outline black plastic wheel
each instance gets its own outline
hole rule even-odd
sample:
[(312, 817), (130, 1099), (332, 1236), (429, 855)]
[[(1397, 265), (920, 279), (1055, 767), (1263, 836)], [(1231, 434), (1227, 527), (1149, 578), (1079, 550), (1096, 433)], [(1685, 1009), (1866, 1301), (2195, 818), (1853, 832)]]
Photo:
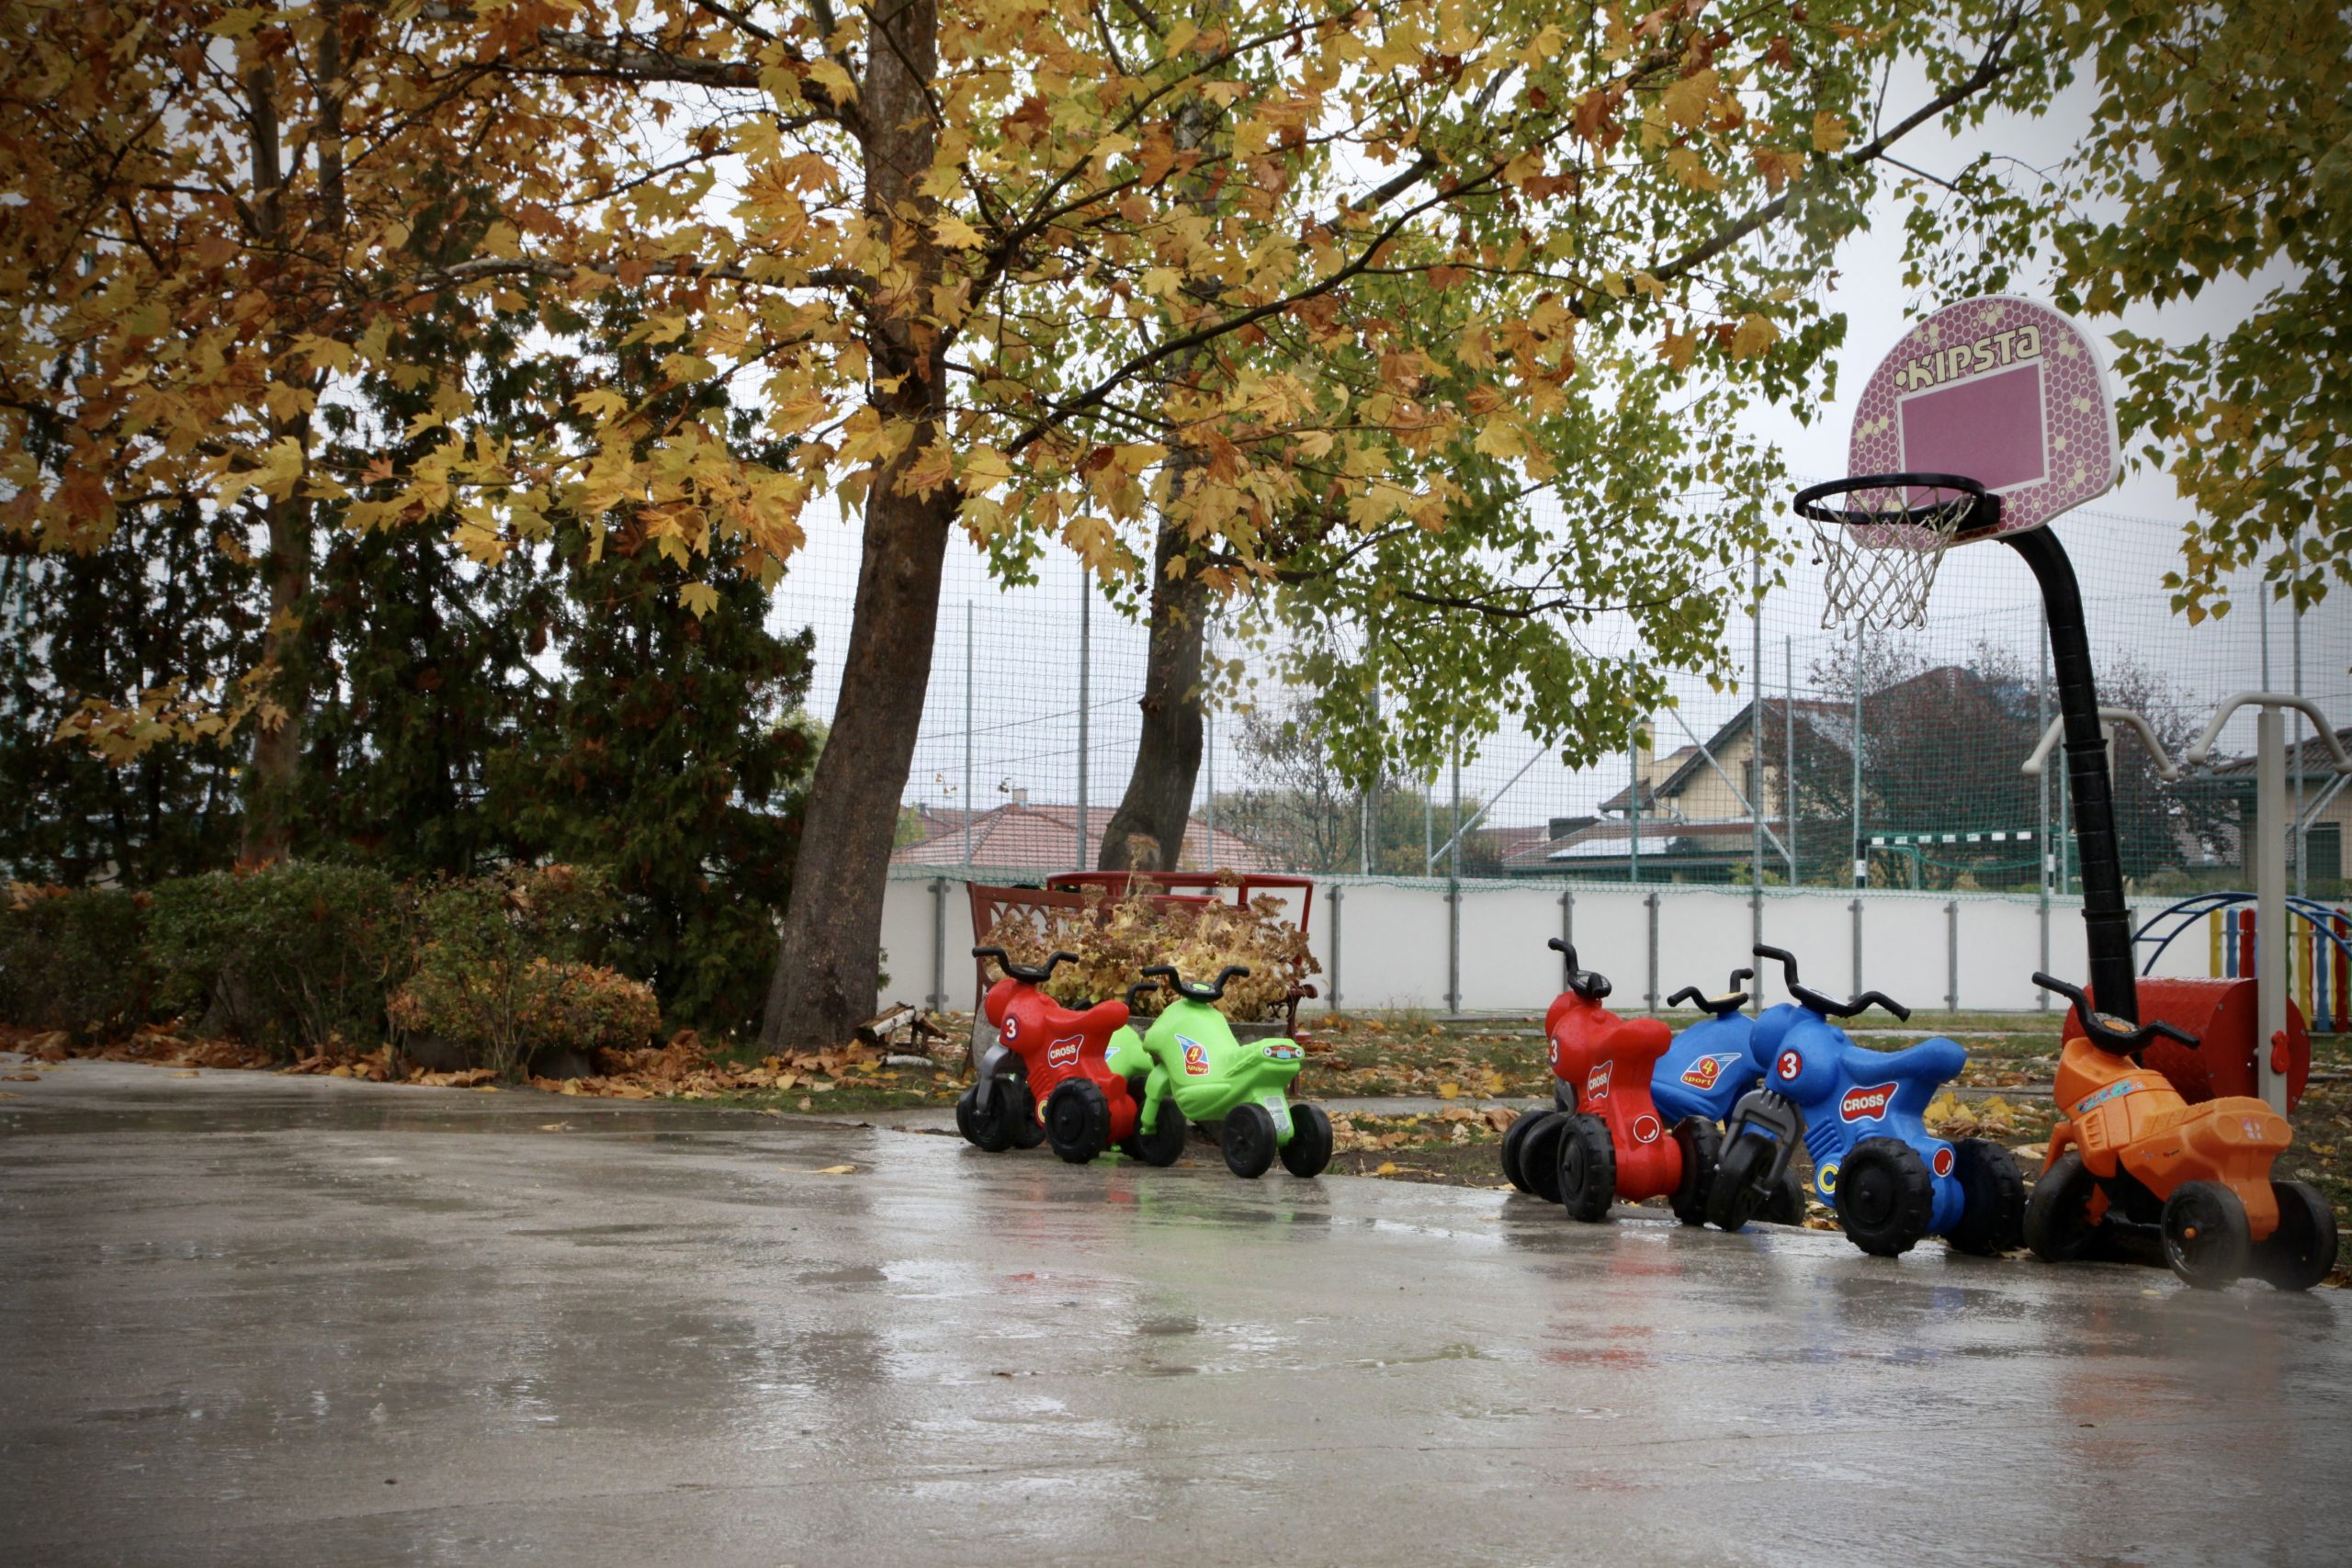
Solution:
[(1526, 1138), (1544, 1112), (1527, 1111), (1517, 1116), (1506, 1129), (1500, 1145), (1500, 1156), (1503, 1172), (1513, 1187), (1523, 1193), (1533, 1191), (1526, 1177), (1521, 1156)]
[(1098, 1085), (1085, 1078), (1070, 1078), (1057, 1086), (1048, 1098), (1045, 1121), (1046, 1136), (1057, 1156), (1068, 1163), (1085, 1164), (1099, 1156), (1109, 1145), (1110, 1111), (1107, 1097)]
[(1520, 1166), (1529, 1191), (1547, 1202), (1561, 1201), (1558, 1164), (1560, 1142), (1570, 1113), (1553, 1111), (1539, 1115), (1520, 1145)]
[(1755, 1216), (1766, 1199), (1755, 1191), (1755, 1186), (1777, 1152), (1773, 1140), (1760, 1134), (1745, 1132), (1723, 1145), (1706, 1204), (1707, 1222), (1725, 1231), (1737, 1231)]
[(1959, 1251), (1978, 1256), (1993, 1256), (2017, 1248), (2023, 1240), (2026, 1195), (2022, 1176), (2009, 1149), (1985, 1139), (1963, 1139), (1954, 1145), (1956, 1176), (1964, 1192), (1964, 1207), (1961, 1219), (1945, 1239)]
[(1261, 1105), (1244, 1102), (1224, 1117), (1221, 1144), (1225, 1161), (1234, 1175), (1251, 1180), (1262, 1175), (1271, 1166), (1277, 1152), (1276, 1133), (1270, 1112)]
[(1010, 1085), (1013, 1105), (1010, 1124), (1010, 1134), (1012, 1146), (1022, 1149), (1033, 1149), (1045, 1141), (1046, 1136), (1033, 1091), (1025, 1080), (1013, 1080)]
[(957, 1099), (955, 1108), (955, 1124), (959, 1134), (968, 1143), (977, 1143), (973, 1122), (974, 1106), (978, 1086), (975, 1084), (967, 1088)]
[(973, 1104), (969, 1116), (971, 1140), (978, 1148), (990, 1153), (1001, 1152), (1012, 1145), (1013, 1138), (1013, 1116), (1019, 1101), (1018, 1086), (1002, 1079), (990, 1078), (975, 1086)]
[(1607, 1219), (1616, 1190), (1616, 1165), (1613, 1144), (1607, 1123), (1597, 1115), (1580, 1113), (1567, 1119), (1559, 1141), (1558, 1180), (1561, 1199), (1568, 1217), (1589, 1223)]
[(1333, 1148), (1333, 1135), (1329, 1117), (1320, 1107), (1310, 1102), (1293, 1102), (1289, 1108), (1293, 1129), (1292, 1140), (1280, 1147), (1279, 1154), (1285, 1169), (1295, 1178), (1311, 1179), (1319, 1175), (1329, 1164)]
[(1686, 1225), (1697, 1226), (1705, 1224), (1706, 1206), (1721, 1152), (1721, 1132), (1713, 1121), (1697, 1115), (1684, 1118), (1673, 1130), (1683, 1158), (1681, 1180), (1669, 1201), (1673, 1213)]
[(1767, 1223), (1802, 1226), (1807, 1213), (1807, 1191), (1805, 1183), (1792, 1167), (1783, 1170), (1780, 1179), (1764, 1199), (1759, 1217)]
[(2078, 1152), (2070, 1149), (2042, 1173), (2035, 1183), (2024, 1215), (2024, 1238), (2037, 1258), (2051, 1264), (2088, 1260), (2101, 1253), (2100, 1234), (2105, 1221), (2092, 1219), (2088, 1207), (2098, 1190), (2097, 1179), (2085, 1165)]
[(2253, 1253), (2249, 1227), (2241, 1200), (2224, 1185), (2208, 1180), (2181, 1183), (2165, 1201), (2160, 1224), (2165, 1258), (2176, 1275), (2193, 1289), (2223, 1289), (2247, 1273)]
[(1890, 1137), (1860, 1140), (1839, 1168), (1835, 1196), (1837, 1211), (1849, 1237), (1861, 1249), (1875, 1256), (1896, 1257), (1911, 1249), (1926, 1235), (1933, 1215), (1934, 1187), (1925, 1161), (1910, 1145)]
[(2273, 1234), (2254, 1247), (2253, 1266), (2256, 1275), (2278, 1290), (2301, 1292), (2318, 1284), (2334, 1269), (2338, 1250), (2338, 1231), (2333, 1212), (2324, 1195), (2305, 1182), (2274, 1182), (2270, 1185), (2279, 1211), (2279, 1223)]
[(1155, 1167), (1164, 1168), (1174, 1164), (1182, 1153), (1187, 1138), (1187, 1122), (1171, 1096), (1163, 1099), (1158, 1111), (1156, 1130), (1150, 1135), (1138, 1132), (1120, 1143), (1121, 1151), (1128, 1156)]

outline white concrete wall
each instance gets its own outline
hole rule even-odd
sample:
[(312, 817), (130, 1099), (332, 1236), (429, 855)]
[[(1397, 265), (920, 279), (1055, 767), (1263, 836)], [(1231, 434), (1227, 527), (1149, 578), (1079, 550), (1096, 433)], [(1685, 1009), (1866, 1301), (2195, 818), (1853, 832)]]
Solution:
[[(1818, 890), (1765, 895), (1763, 940), (1795, 953), (1805, 982), (1837, 994), (1873, 987), (1915, 1009), (1940, 1010), (1951, 988), (1949, 904), (1958, 908), (1958, 1004), (1967, 1010), (2033, 1010), (2041, 998), (2030, 977), (2041, 962), (2041, 914), (2034, 900), (1990, 896)], [(1619, 1005), (1641, 1008), (1651, 989), (1651, 897), (1657, 898), (1656, 984), (1659, 999), (1689, 984), (1717, 992), (1733, 968), (1748, 965), (1754, 916), (1745, 889), (1582, 884), (1573, 886), (1572, 934), (1582, 964), (1610, 976)], [(1448, 910), (1443, 882), (1408, 882), (1318, 878), (1309, 918), (1310, 946), (1324, 970), (1315, 980), (1327, 1006), (1337, 984), (1341, 1005), (1351, 1010), (1419, 1008), (1442, 1012), (1448, 1007)], [(1561, 884), (1476, 881), (1462, 886), (1459, 1008), (1466, 1011), (1540, 1011), (1560, 989), (1560, 959), (1545, 943), (1562, 931)], [(885, 900), (883, 940), (891, 981), (884, 1000), (924, 1001), (934, 987), (933, 894), (930, 878), (892, 880)], [(970, 916), (963, 885), (950, 881), (945, 888), (944, 974), (946, 1006), (971, 1005)], [(2087, 965), (2079, 900), (2053, 900), (2049, 914), (2049, 956), (2055, 974), (2079, 979)], [(2201, 928), (2182, 934), (2156, 967), (2161, 975), (2204, 975), (2209, 946)], [(1862, 975), (1853, 976), (1853, 900), (1861, 899)], [(1767, 999), (1781, 999), (1776, 965), (1765, 978)], [(2134, 907), (2133, 925), (2161, 906), (2145, 897)]]

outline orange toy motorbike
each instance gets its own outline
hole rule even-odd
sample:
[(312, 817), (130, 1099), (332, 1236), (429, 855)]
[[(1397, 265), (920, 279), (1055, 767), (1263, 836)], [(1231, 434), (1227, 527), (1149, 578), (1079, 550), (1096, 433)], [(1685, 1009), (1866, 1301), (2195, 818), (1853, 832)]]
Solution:
[(2292, 1143), (2291, 1124), (2261, 1099), (2237, 1095), (2190, 1105), (2161, 1073), (2140, 1063), (2140, 1052), (2159, 1035), (2195, 1049), (2197, 1038), (2166, 1023), (2136, 1024), (2096, 1011), (2081, 988), (2037, 973), (2036, 985), (2072, 1002), (2082, 1031), (2064, 1041), (2054, 1094), (2061, 1118), (2027, 1210), (2025, 1237), (2037, 1257), (2052, 1263), (2118, 1256), (2152, 1231), (2175, 1275), (2195, 1289), (2220, 1289), (2250, 1273), (2280, 1290), (2306, 1291), (2328, 1275), (2338, 1252), (2338, 1234), (2331, 1207), (2312, 1186), (2270, 1179), (2275, 1159)]

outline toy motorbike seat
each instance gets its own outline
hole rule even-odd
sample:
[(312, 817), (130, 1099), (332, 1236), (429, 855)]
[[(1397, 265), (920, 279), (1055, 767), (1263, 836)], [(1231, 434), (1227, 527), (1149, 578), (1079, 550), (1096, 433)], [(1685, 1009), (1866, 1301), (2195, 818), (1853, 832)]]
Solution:
[(1859, 1082), (1892, 1080), (1905, 1083), (1924, 1082), (1939, 1085), (1958, 1077), (1966, 1061), (1966, 1050), (1951, 1039), (1934, 1037), (1897, 1052), (1881, 1052), (1849, 1044), (1842, 1054), (1842, 1064), (1847, 1073)]

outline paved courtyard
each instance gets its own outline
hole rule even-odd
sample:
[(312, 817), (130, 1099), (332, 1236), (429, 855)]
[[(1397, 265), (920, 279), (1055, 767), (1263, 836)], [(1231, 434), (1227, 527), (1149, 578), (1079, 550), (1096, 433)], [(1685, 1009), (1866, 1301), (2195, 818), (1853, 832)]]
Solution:
[(1170, 1171), (973, 1152), (951, 1137), (684, 1108), (74, 1063), (0, 1100), (0, 1562), (230, 1564), (1431, 1563), (2341, 1562), (2352, 1517), (2352, 1306), (2342, 1292), (2189, 1294), (2155, 1271), (1961, 1259), (1930, 1244), (1900, 1264), (1865, 1258), (1835, 1234), (1691, 1234), (1648, 1212), (1584, 1227), (1526, 1197), (1359, 1179), (1233, 1180), (1207, 1150)]

